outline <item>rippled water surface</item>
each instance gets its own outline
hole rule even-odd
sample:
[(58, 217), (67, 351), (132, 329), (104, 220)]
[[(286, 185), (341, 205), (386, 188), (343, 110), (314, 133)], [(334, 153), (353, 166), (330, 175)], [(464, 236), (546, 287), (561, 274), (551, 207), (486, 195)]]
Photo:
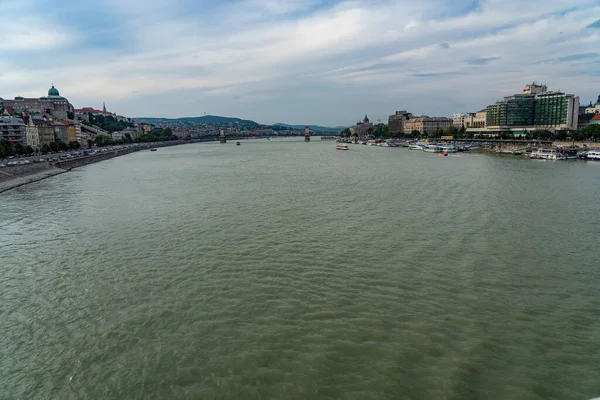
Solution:
[(408, 150), (351, 146), (349, 151), (334, 151), (334, 143), (296, 139), (220, 144), (192, 144), (127, 155), (0, 194), (0, 399), (587, 399), (600, 395), (600, 165), (581, 162), (551, 162), (460, 153), (446, 157)]

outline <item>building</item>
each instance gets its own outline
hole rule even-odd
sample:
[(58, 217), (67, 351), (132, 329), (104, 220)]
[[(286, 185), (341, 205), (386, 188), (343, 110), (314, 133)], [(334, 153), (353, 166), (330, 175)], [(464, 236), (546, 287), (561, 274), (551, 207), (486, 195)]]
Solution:
[(535, 82), (531, 83), (533, 84), (527, 84), (522, 91), (522, 94), (526, 94), (533, 95), (544, 93), (548, 91), (546, 85), (540, 85)]
[(592, 121), (592, 120), (596, 115), (600, 115), (600, 114), (587, 114), (583, 113), (585, 114), (580, 114), (578, 117), (578, 125), (577, 130), (579, 130), (583, 129), (589, 125)]
[(388, 117), (388, 132), (393, 136), (404, 133), (404, 122), (412, 118), (412, 114), (404, 110), (400, 111), (396, 111), (395, 114)]
[(67, 124), (62, 122), (57, 121), (53, 121), (52, 124), (54, 131), (54, 140), (58, 142), (59, 141), (61, 141), (67, 143), (69, 142), (68, 137)]
[(353, 136), (364, 137), (371, 134), (372, 133), (373, 125), (369, 120), (367, 115), (366, 114), (362, 122), (363, 123), (359, 122), (358, 121), (356, 125), (349, 128), (352, 137)]
[(30, 116), (25, 115), (22, 117), (25, 124), (26, 132), (26, 142), (28, 146), (37, 151), (41, 150), (39, 135), (38, 128), (35, 124)]
[(27, 137), (26, 126), (22, 118), (9, 117), (5, 117), (0, 119), (0, 141), (7, 141), (14, 145), (19, 144), (26, 146), (27, 144)]
[(487, 107), (485, 128), (473, 128), (471, 132), (487, 135), (509, 134), (522, 135), (534, 130), (565, 131), (577, 130), (578, 125), (579, 98), (571, 94), (549, 91), (545, 85), (534, 84), (526, 85), (522, 92), (523, 93), (505, 96), (503, 100)]
[(600, 114), (600, 96), (599, 94), (597, 101), (593, 106), (591, 102), (590, 102), (589, 106), (586, 106), (585, 110), (585, 114)]
[(53, 86), (48, 91), (48, 96), (37, 98), (26, 98), (19, 96), (15, 97), (14, 100), (3, 100), (3, 106), (6, 108), (11, 108), (17, 114), (40, 115), (55, 119), (67, 119), (70, 114), (74, 112), (74, 108), (68, 100), (60, 95), (59, 91)]
[(73, 142), (78, 141), (78, 132), (79, 130), (79, 135), (81, 135), (81, 130), (79, 124), (76, 124), (70, 121), (66, 121), (67, 131), (67, 141), (69, 142)]
[(453, 119), (444, 117), (440, 117), (418, 116), (406, 121), (404, 124), (404, 134), (407, 135), (411, 134), (413, 131), (417, 131), (424, 135), (426, 134), (428, 135), (436, 133), (441, 130), (445, 130), (452, 126), (453, 126)]
[(32, 119), (33, 122), (36, 126), (38, 130), (39, 145), (41, 149), (44, 145), (48, 145), (55, 141), (54, 128), (52, 124), (44, 118), (40, 116), (33, 116)]
[(590, 124), (600, 124), (600, 114), (594, 114), (594, 115), (590, 121)]

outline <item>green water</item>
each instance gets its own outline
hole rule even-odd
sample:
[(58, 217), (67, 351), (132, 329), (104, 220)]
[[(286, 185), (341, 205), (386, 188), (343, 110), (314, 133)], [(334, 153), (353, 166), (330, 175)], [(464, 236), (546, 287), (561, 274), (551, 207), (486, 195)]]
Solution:
[(195, 144), (130, 154), (0, 194), (0, 399), (588, 399), (600, 394), (600, 163), (527, 160), (461, 153), (445, 157), (403, 149), (350, 146), (350, 151), (334, 151), (335, 143), (296, 139), (220, 144)]

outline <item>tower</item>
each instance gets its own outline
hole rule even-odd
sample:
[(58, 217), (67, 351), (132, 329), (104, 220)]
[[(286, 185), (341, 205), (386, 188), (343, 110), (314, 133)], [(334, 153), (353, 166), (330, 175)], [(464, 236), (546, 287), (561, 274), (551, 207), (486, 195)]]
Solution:
[(226, 143), (226, 139), (225, 128), (220, 128), (220, 143)]
[(103, 102), (103, 112), (107, 112), (105, 104), (105, 102)]
[(310, 130), (309, 126), (305, 126), (305, 131), (304, 135), (305, 137), (305, 142), (309, 142), (310, 140)]

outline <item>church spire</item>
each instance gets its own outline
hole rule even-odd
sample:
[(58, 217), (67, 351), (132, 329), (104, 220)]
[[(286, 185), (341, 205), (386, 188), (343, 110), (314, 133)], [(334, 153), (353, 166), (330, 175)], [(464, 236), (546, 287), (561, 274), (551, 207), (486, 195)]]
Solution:
[(104, 112), (108, 111), (106, 109), (105, 102), (103, 102), (103, 112)]

